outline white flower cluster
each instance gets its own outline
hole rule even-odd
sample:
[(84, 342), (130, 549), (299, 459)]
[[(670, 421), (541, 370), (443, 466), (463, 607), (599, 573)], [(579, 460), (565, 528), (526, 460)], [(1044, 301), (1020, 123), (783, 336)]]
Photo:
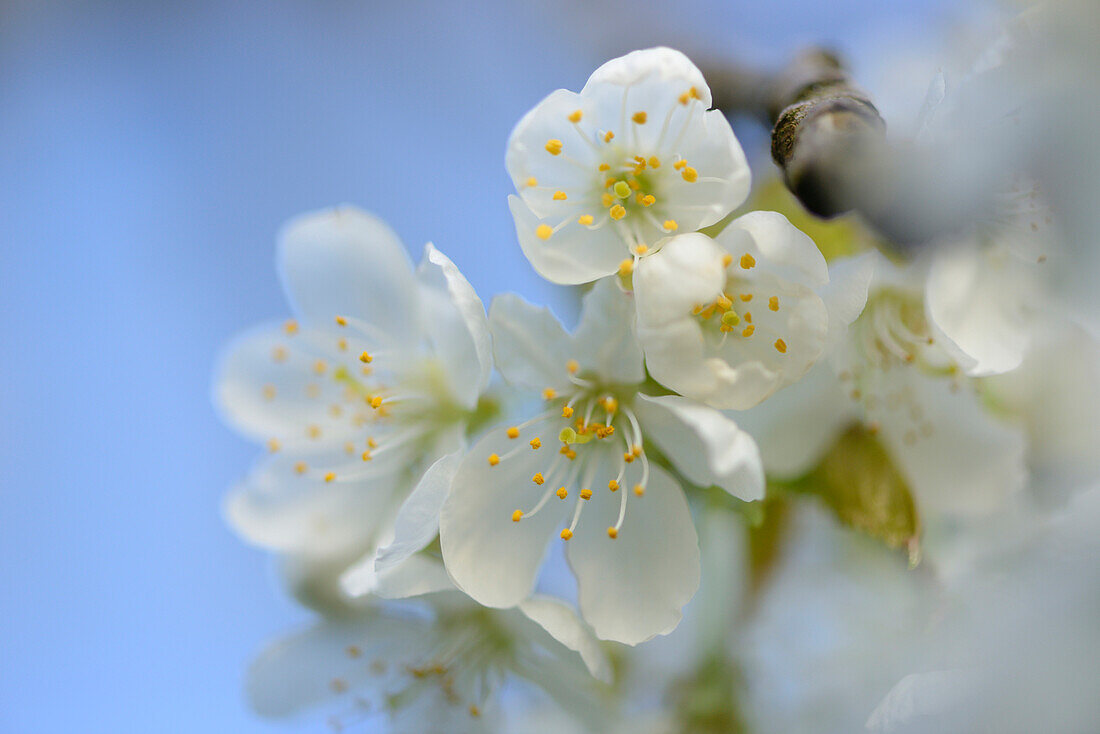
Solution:
[[(1049, 227), (1030, 190), (1015, 192), (1004, 219), (966, 242), (946, 243), (901, 266), (873, 250), (827, 260), (813, 239), (776, 211), (737, 212), (751, 192), (747, 158), (698, 69), (681, 52), (658, 48), (631, 53), (599, 67), (579, 93), (556, 90), (522, 118), (508, 142), (506, 165), (517, 192), (509, 201), (520, 246), (536, 272), (558, 285), (588, 284), (579, 323), (571, 333), (548, 311), (509, 293), (494, 298), (488, 311), (454, 264), (430, 243), (415, 270), (395, 234), (377, 218), (350, 206), (304, 215), (281, 233), (277, 263), (295, 318), (247, 333), (226, 350), (215, 377), (215, 400), (229, 423), (270, 451), (225, 502), (227, 519), (245, 540), (276, 552), (288, 587), (321, 615), (316, 627), (268, 648), (249, 671), (249, 696), (260, 713), (282, 716), (324, 702), (337, 729), (377, 716), (397, 731), (752, 731), (852, 731), (828, 718), (858, 690), (870, 711), (904, 671), (859, 664), (935, 601), (919, 572), (933, 561), (949, 570), (963, 567), (984, 519), (1014, 513), (1037, 501), (1023, 490), (1037, 472), (1069, 487), (1081, 479), (1058, 470), (1096, 463), (1088, 435), (1098, 393), (1092, 340), (1046, 304), (1042, 270)], [(527, 694), (546, 693), (569, 718), (564, 726), (544, 704), (523, 698), (517, 724), (498, 690), (517, 681)], [(576, 580), (576, 602), (539, 593), (562, 567), (558, 547)], [(836, 626), (831, 639), (804, 639), (815, 623)], [(684, 609), (701, 586), (706, 590), (683, 626)]]

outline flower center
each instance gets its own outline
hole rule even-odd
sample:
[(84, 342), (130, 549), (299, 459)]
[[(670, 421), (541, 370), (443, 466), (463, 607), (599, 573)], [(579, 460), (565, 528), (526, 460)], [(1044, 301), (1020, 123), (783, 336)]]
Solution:
[[(755, 257), (748, 253), (743, 254), (735, 265), (733, 255), (723, 254), (723, 264), (727, 273), (725, 285), (717, 297), (710, 303), (694, 305), (692, 313), (702, 325), (704, 335), (710, 335), (721, 348), (730, 336), (740, 340), (759, 339), (766, 332), (768, 340), (775, 336), (772, 346), (777, 353), (786, 354), (789, 345), (781, 331), (782, 321), (774, 317), (781, 309), (780, 296), (760, 292), (762, 283), (751, 280), (744, 275), (756, 265)], [(759, 328), (762, 335), (756, 335)]]
[(547, 468), (534, 474), (531, 481), (546, 488), (539, 500), (529, 509), (511, 510), (511, 520), (519, 522), (538, 513), (555, 497), (564, 502), (574, 493), (577, 497), (571, 522), (559, 535), (564, 540), (570, 540), (576, 530), (585, 506), (604, 485), (609, 493), (619, 493), (620, 507), (617, 521), (606, 529), (609, 539), (617, 538), (625, 519), (628, 491), (622, 490), (629, 476), (635, 479), (631, 490), (636, 497), (644, 496), (649, 479), (649, 467), (639, 423), (629, 403), (634, 393), (601, 386), (598, 382), (578, 376), (579, 365), (571, 359), (566, 368), (572, 388), (563, 392), (547, 387), (542, 396), (552, 407), (523, 423), (507, 428), (506, 435), (518, 445), (501, 455), (493, 453), (486, 458), (491, 467), (496, 467), (516, 458), (525, 451), (539, 451), (555, 437), (560, 446), (557, 452), (547, 460)]

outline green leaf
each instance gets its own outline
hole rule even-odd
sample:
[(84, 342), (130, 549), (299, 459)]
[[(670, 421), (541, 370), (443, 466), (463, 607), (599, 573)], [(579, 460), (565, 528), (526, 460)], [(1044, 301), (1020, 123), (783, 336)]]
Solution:
[(841, 522), (880, 540), (892, 548), (907, 546), (912, 566), (919, 562), (920, 519), (910, 487), (873, 431), (861, 425), (854, 425), (844, 432), (813, 471), (793, 487), (820, 497)]

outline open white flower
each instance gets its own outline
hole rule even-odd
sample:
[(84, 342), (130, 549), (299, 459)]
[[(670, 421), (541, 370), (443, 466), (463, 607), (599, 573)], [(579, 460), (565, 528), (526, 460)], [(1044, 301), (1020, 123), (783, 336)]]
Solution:
[[(331, 618), (269, 646), (250, 666), (246, 688), (253, 708), (263, 716), (286, 717), (319, 708), (328, 710), (330, 726), (337, 730), (374, 721), (385, 721), (389, 732), (465, 732), (496, 731), (501, 706), (493, 693), (512, 676), (542, 688), (562, 705), (580, 714), (587, 704), (594, 707), (592, 677), (607, 682), (612, 674), (609, 662), (592, 633), (566, 604), (547, 596), (532, 596), (510, 610), (487, 610), (451, 588), (408, 598), (400, 609), (377, 604), (356, 614)], [(437, 561), (426, 575), (446, 577)]]
[(749, 191), (750, 173), (742, 150), (722, 112), (709, 109), (712, 97), (700, 71), (679, 51), (653, 47), (609, 61), (594, 72), (579, 94), (561, 88), (544, 99), (518, 123), (509, 140), (506, 165), (518, 193), (509, 200), (522, 250), (539, 274), (555, 283), (575, 284), (594, 280), (630, 267), (635, 257), (650, 250), (671, 233), (693, 231), (715, 223), (743, 202)]
[(305, 215), (287, 224), (280, 239), (277, 265), (298, 319), (259, 328), (238, 338), (223, 354), (215, 379), (215, 400), (228, 423), (247, 436), (265, 443), (271, 453), (226, 500), (226, 513), (234, 528), (250, 541), (285, 555), (296, 581), (307, 586), (315, 570), (335, 578), (343, 566), (392, 534), (393, 517), (428, 465), (444, 455), (463, 448), (466, 423), (475, 416), (492, 367), (485, 310), (469, 284), (445, 256), (429, 244), (419, 269), (415, 273), (400, 240), (382, 221), (358, 209), (343, 207)]
[(644, 376), (641, 351), (633, 334), (633, 300), (610, 279), (599, 282), (585, 298), (581, 324), (571, 337), (546, 309), (535, 308), (511, 294), (495, 298), (489, 313), (497, 368), (513, 384), (541, 393), (549, 408), (521, 424), (492, 430), (472, 448), (460, 466), (440, 516), (440, 538), (446, 567), (459, 587), (484, 605), (508, 608), (530, 594), (551, 535), (569, 541), (565, 553), (578, 580), (580, 611), (599, 637), (634, 644), (673, 629), (699, 583), (699, 555), (695, 530), (682, 489), (667, 472), (651, 463), (645, 447), (653, 440), (680, 474), (703, 486), (717, 485), (744, 501), (763, 497), (763, 473), (753, 439), (717, 411), (678, 396), (651, 397), (638, 392)]
[(793, 479), (810, 470), (843, 432), (853, 425), (863, 425), (874, 433), (908, 483), (923, 516), (984, 514), (1004, 507), (1007, 500), (1023, 486), (1025, 477), (1023, 432), (1001, 422), (987, 410), (949, 351), (944, 350), (925, 308), (922, 274), (920, 267), (900, 269), (875, 254), (875, 274), (865, 309), (849, 330), (837, 336), (830, 359), (812, 369), (805, 378), (754, 409), (738, 415), (739, 420), (760, 443), (767, 471), (779, 479)]
[(682, 394), (722, 409), (748, 409), (801, 377), (823, 355), (831, 319), (842, 326), (858, 316), (866, 283), (831, 282), (827, 263), (811, 239), (776, 212), (756, 211), (735, 219), (714, 239), (700, 233), (683, 234), (667, 240), (660, 252), (640, 260), (632, 278), (637, 301), (638, 332), (650, 374), (662, 384)]

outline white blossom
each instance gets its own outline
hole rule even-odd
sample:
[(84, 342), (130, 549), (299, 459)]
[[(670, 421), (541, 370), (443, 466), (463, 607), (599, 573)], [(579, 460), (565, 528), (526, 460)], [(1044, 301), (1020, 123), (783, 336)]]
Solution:
[(652, 48), (611, 60), (595, 71), (579, 94), (561, 88), (544, 99), (518, 123), (509, 140), (505, 165), (519, 194), (508, 199), (521, 247), (536, 270), (551, 282), (570, 284), (587, 282), (630, 268), (635, 258), (658, 247), (662, 239), (675, 232), (690, 232), (715, 223), (743, 202), (749, 191), (750, 173), (742, 150), (722, 112), (710, 109), (711, 94), (699, 70), (681, 53), (667, 48)]
[(719, 486), (745, 501), (763, 496), (763, 475), (754, 441), (721, 413), (678, 396), (649, 396), (639, 391), (644, 375), (641, 352), (631, 328), (634, 306), (613, 280), (603, 280), (586, 296), (580, 326), (570, 337), (550, 313), (509, 295), (496, 297), (489, 312), (497, 366), (508, 381), (541, 394), (549, 408), (525, 422), (489, 431), (464, 458), (441, 513), (440, 536), (444, 560), (457, 585), (482, 604), (504, 608), (518, 603), (532, 591), (550, 536), (567, 541), (566, 554), (578, 581), (580, 611), (601, 638), (634, 644), (674, 629), (699, 582), (699, 554), (695, 531), (683, 491), (668, 472), (651, 462), (647, 448), (652, 440), (677, 470), (694, 483)]

